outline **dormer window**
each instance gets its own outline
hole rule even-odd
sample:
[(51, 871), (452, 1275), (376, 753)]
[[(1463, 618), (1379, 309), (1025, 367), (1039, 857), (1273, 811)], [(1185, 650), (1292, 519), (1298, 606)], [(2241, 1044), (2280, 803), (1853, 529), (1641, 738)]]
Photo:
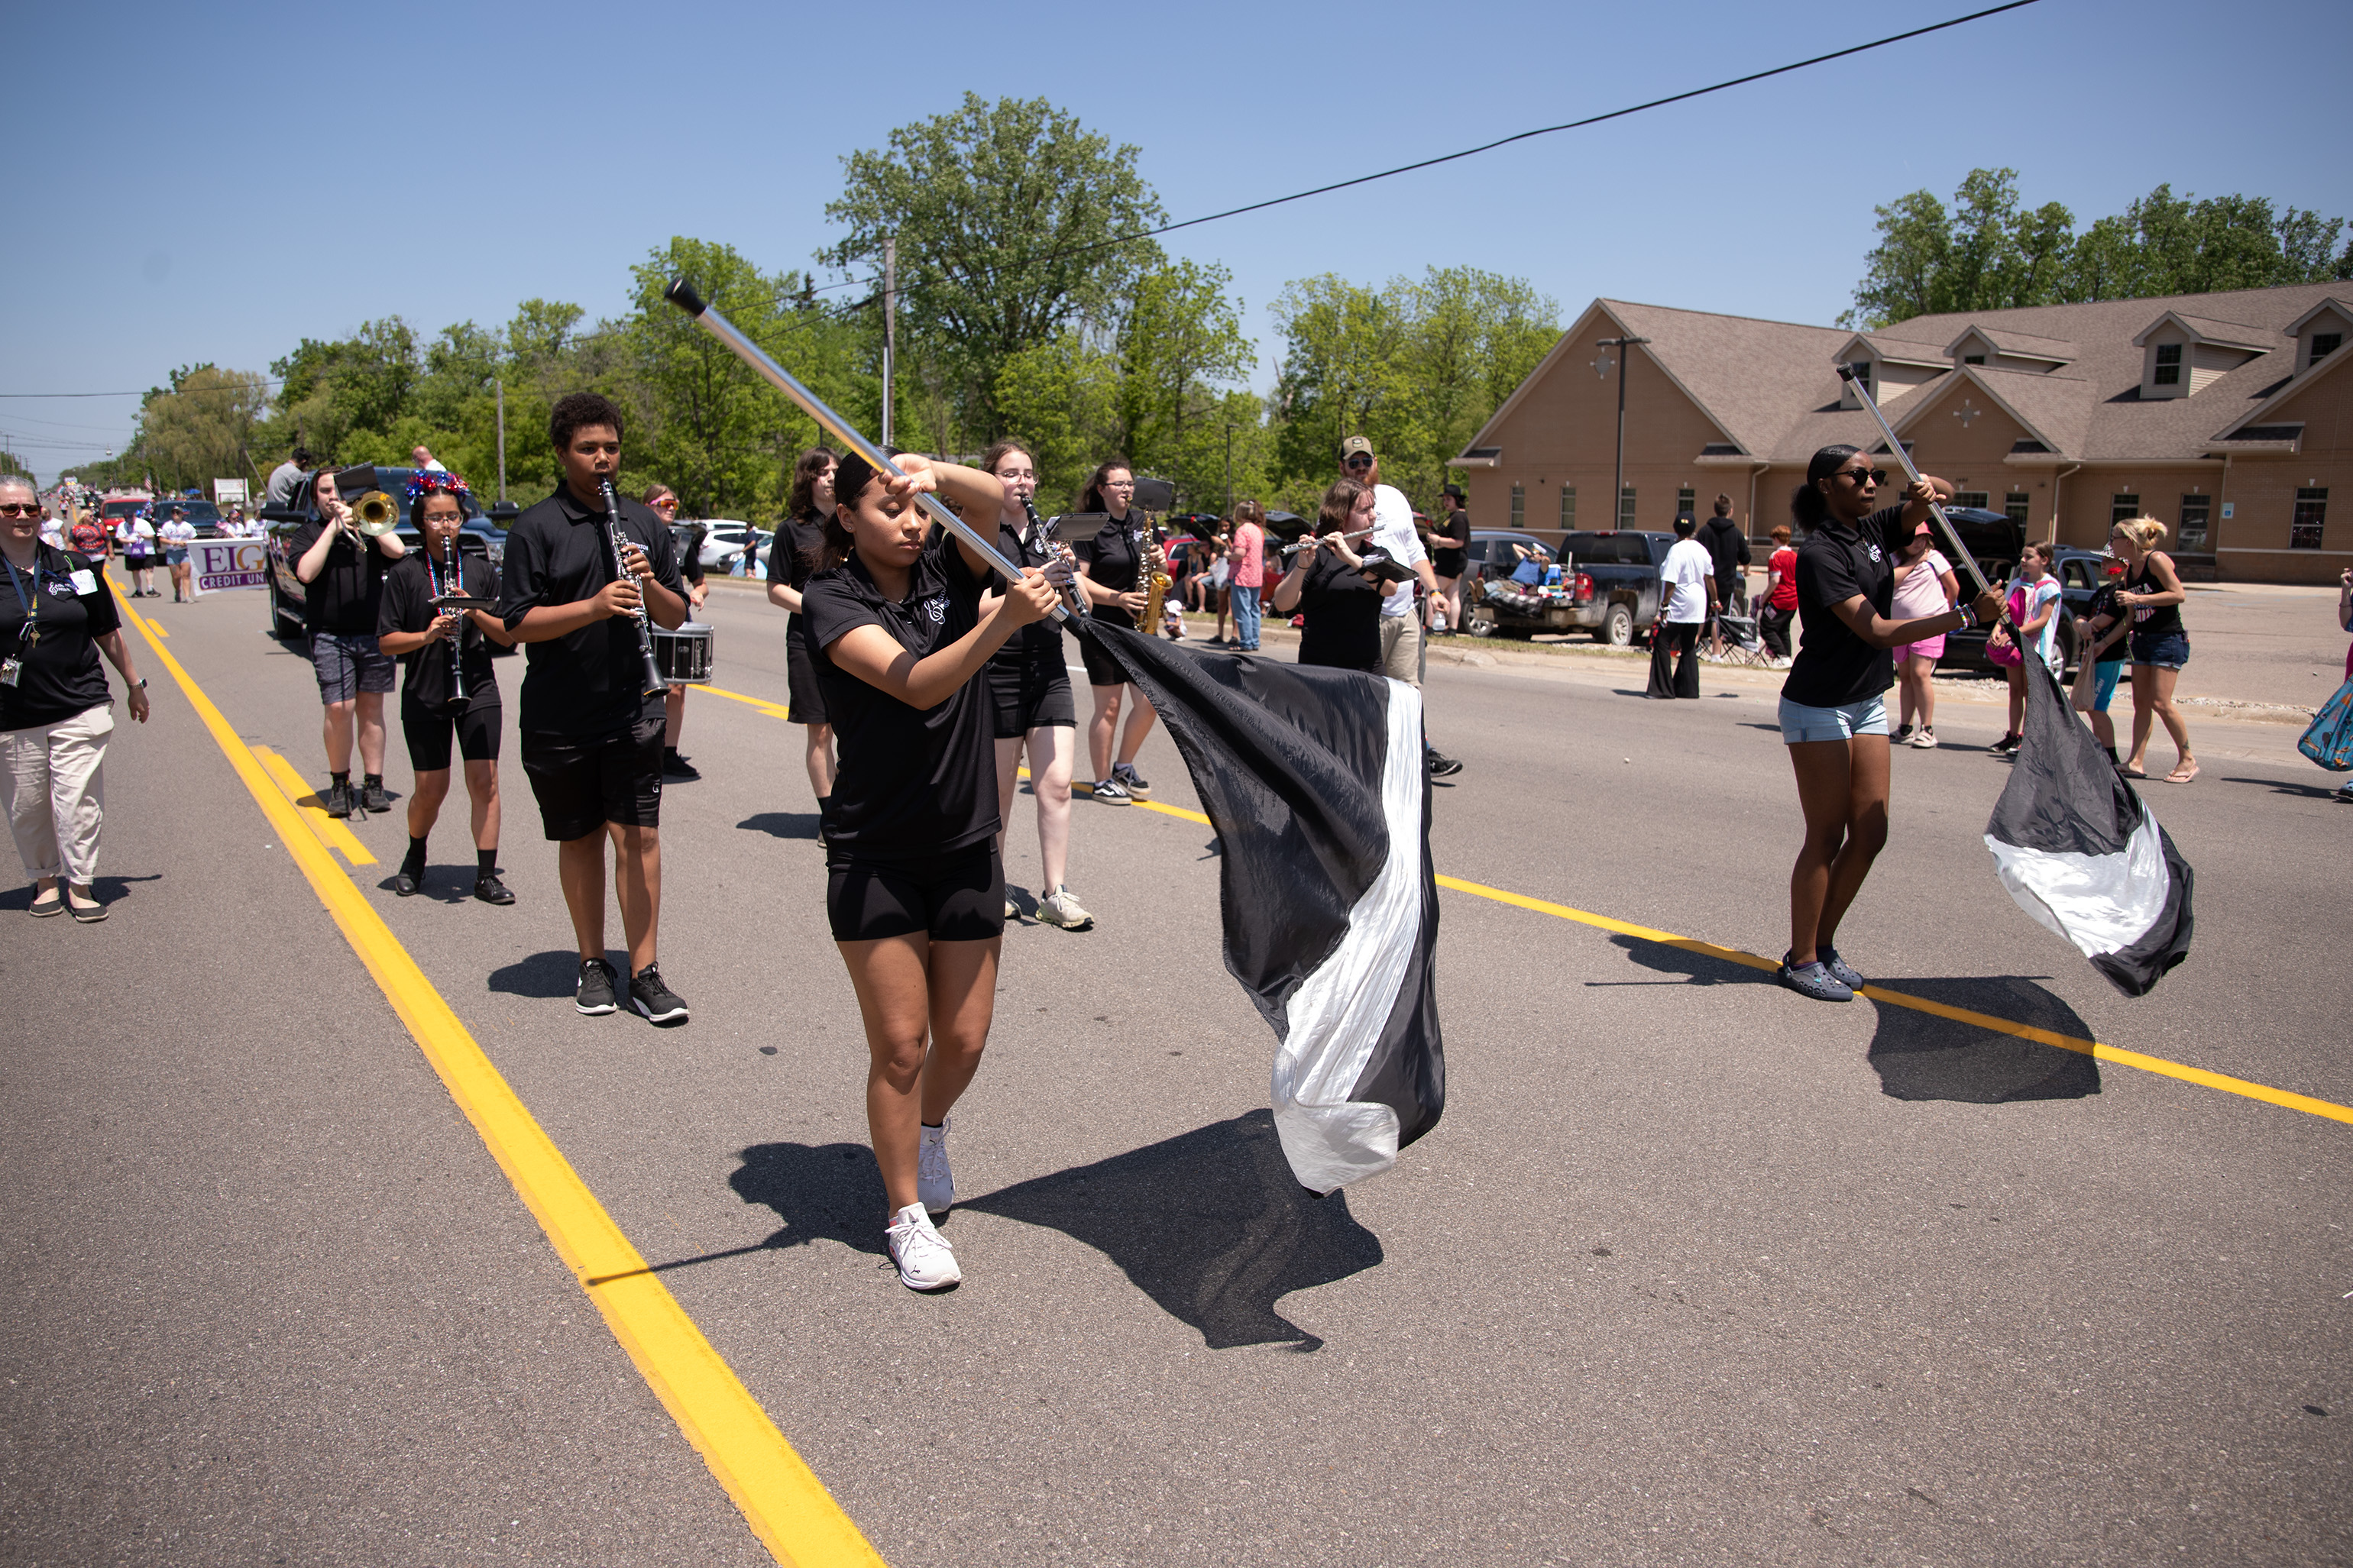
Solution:
[(2296, 342), (2296, 369), (2299, 374), (2317, 366), (2341, 347), (2347, 331), (2353, 329), (2353, 303), (2341, 297), (2332, 297), (2314, 306), (2285, 329), (2286, 334)]
[(1983, 365), (1986, 362), (1986, 356), (1981, 353), (1963, 355), (1963, 363), (1970, 365)]
[(2319, 332), (2312, 335), (2309, 360), (2315, 363), (2323, 359), (2341, 346), (2342, 334), (2338, 332)]
[(2183, 345), (2177, 343), (2158, 344), (2155, 351), (2155, 364), (2152, 378), (2153, 384), (2162, 386), (2177, 386), (2180, 384)]

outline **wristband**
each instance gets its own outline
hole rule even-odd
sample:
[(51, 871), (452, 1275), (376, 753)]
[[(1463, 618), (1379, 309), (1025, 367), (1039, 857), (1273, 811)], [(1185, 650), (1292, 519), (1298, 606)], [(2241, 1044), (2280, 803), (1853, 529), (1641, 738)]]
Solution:
[(1961, 629), (1970, 629), (1977, 625), (1973, 609), (1970, 605), (1964, 604), (1955, 606), (1961, 618)]

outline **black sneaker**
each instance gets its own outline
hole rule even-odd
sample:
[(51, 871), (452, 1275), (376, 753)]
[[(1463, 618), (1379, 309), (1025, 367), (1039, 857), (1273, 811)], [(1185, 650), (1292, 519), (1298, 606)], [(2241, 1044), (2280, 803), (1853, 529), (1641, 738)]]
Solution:
[(390, 814), (392, 802), (380, 779), (366, 780), (360, 794), (360, 804), (366, 812), (372, 815)]
[(658, 965), (649, 963), (631, 979), (629, 987), (631, 1005), (650, 1022), (663, 1025), (684, 1023), (688, 1017), (688, 1008), (683, 1000), (669, 989), (659, 973)]
[(337, 782), (331, 784), (326, 795), (325, 813), (332, 818), (349, 818), (354, 807), (353, 793), (348, 782)]
[(2022, 736), (2007, 733), (1989, 748), (1991, 754), (2001, 756), (2014, 755), (2019, 750), (2022, 742)]
[(1149, 799), (1151, 790), (1148, 782), (1143, 779), (1132, 763), (1117, 763), (1113, 769), (1113, 778), (1136, 800)]
[(474, 899), (494, 905), (512, 905), (516, 898), (504, 885), (495, 872), (479, 876), (473, 892)]
[(1915, 731), (1915, 727), (1910, 723), (1901, 724), (1890, 738), (1890, 745), (1900, 745), (1908, 743)]
[(662, 771), (664, 778), (684, 782), (698, 780), (702, 777), (700, 771), (674, 749), (665, 749)]
[(1432, 777), (1450, 776), (1461, 771), (1463, 766), (1460, 761), (1445, 755), (1430, 747), (1425, 747), (1425, 763), (1428, 774)]
[(607, 1016), (616, 1010), (614, 984), (616, 971), (602, 958), (582, 959), (575, 996), (575, 1008), (582, 1016)]

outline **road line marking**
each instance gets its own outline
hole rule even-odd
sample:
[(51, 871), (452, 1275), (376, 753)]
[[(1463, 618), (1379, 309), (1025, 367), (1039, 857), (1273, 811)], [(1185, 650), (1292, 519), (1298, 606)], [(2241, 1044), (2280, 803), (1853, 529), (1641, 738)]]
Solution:
[(522, 1103), (367, 900), (304, 824), (264, 765), (136, 611), (120, 605), (123, 616), (143, 635), (450, 1092), (633, 1362), (774, 1557), (797, 1568), (879, 1567), (882, 1561), (648, 1265)]
[(789, 706), (722, 689), (703, 683), (692, 683), (693, 686), (712, 695), (723, 697), (759, 709), (768, 716), (781, 720), (788, 720)]
[(168, 635), (159, 624), (149, 622), (146, 629), (154, 637), (160, 638), (168, 638)]
[(350, 830), (345, 823), (327, 816), (318, 795), (287, 759), (269, 748), (257, 745), (250, 748), (268, 773), (321, 840), (340, 853), (351, 866), (378, 864), (377, 859)]

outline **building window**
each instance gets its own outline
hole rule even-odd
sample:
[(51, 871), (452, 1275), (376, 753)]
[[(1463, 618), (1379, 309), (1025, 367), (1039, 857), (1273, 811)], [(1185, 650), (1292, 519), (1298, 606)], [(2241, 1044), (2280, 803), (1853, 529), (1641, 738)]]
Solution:
[(1848, 368), (1852, 371), (1855, 383), (1864, 391), (1870, 391), (1873, 385), (1872, 364), (1868, 360), (1851, 362)]
[(2177, 542), (2183, 552), (2202, 553), (2208, 550), (2209, 528), (2211, 514), (2211, 499), (2201, 494), (2184, 494), (2180, 499)]
[(1574, 485), (1564, 484), (1561, 488), (1559, 503), (1560, 527), (1565, 531), (1574, 531), (1577, 526), (1577, 493)]
[(2006, 494), (2003, 511), (2013, 521), (2022, 524), (2028, 522), (2031, 513), (2031, 498), (2027, 492), (2010, 491)]
[(1514, 482), (1510, 491), (1510, 527), (1515, 531), (1523, 530), (1525, 522), (1525, 495), (1524, 483)]
[(2156, 347), (2153, 384), (2163, 386), (2179, 385), (2183, 347), (2179, 344), (2162, 344)]
[(2297, 490), (2294, 511), (2292, 515), (2289, 545), (2291, 549), (2321, 550), (2327, 493), (2327, 488), (2304, 488)]
[(1980, 491), (1957, 491), (1955, 496), (1953, 504), (1957, 507), (1983, 510), (1989, 510), (1989, 493)]
[(1694, 518), (1695, 514), (1695, 492), (1692, 487), (1683, 487), (1678, 489), (1676, 514), (1678, 520)]
[(2139, 495), (2134, 494), (2116, 494), (2112, 496), (2111, 515), (2111, 525), (2134, 520), (2142, 515)]
[(1980, 354), (1970, 354), (1963, 356), (1963, 363), (1970, 365), (1983, 365), (1986, 362), (1986, 355)]
[(1635, 526), (1636, 488), (1630, 485), (1621, 489), (1619, 506), (1618, 527), (1621, 530), (1630, 530)]
[(2316, 363), (2341, 347), (2342, 334), (2337, 332), (2314, 333), (2311, 342), (2310, 362)]

